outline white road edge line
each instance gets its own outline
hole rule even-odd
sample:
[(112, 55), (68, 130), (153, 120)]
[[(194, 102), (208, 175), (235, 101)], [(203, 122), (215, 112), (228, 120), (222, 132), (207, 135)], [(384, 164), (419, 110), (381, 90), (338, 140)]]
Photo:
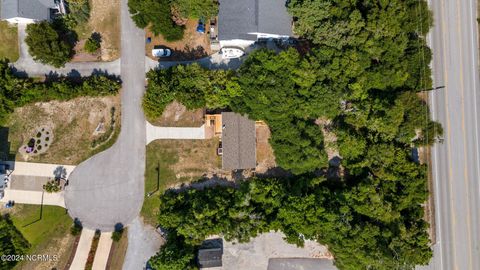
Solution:
[[(439, 255), (441, 269), (444, 269), (443, 254), (441, 246), (442, 240), (442, 224), (441, 211), (438, 211), (440, 203), (439, 197), (440, 189), (439, 182), (437, 179), (439, 174), (438, 171), (438, 151), (436, 146), (434, 146), (430, 149), (434, 152), (432, 156), (433, 160), (432, 161), (434, 165), (434, 173), (432, 173), (432, 181), (434, 181), (435, 189), (437, 189), (433, 192), (435, 205), (434, 204), (435, 211), (434, 211), (436, 223), (438, 230), (435, 227), (435, 233), (437, 249), (437, 254), (433, 254), (431, 263), (432, 262), (433, 264), (435, 260), (433, 256)], [(436, 121), (437, 117), (435, 111), (435, 102), (436, 92), (431, 92), (430, 98), (431, 112), (432, 119)], [(436, 87), (435, 69), (435, 65), (432, 63), (436, 60), (432, 53), (432, 60), (429, 64), (432, 72), (431, 73), (432, 81)], [(433, 26), (427, 34), (427, 44), (433, 51)], [(431, 0), (427, 0), (428, 6), (430, 10), (432, 6)], [(434, 24), (435, 22), (435, 16), (434, 18)]]

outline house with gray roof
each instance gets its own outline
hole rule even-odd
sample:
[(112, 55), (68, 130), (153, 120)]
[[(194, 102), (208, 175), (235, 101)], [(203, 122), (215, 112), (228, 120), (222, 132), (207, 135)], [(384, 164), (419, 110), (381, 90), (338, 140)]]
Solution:
[(287, 38), (293, 36), (292, 29), (292, 16), (287, 12), (287, 0), (219, 0), (218, 37), (221, 47), (230, 46), (236, 46), (245, 47), (251, 45), (260, 38)]
[(231, 112), (222, 112), (222, 133), (221, 137), (222, 145), (222, 168), (226, 170), (255, 169), (256, 165), (256, 139), (255, 122), (239, 114)]
[(64, 11), (63, 0), (1, 0), (0, 11), (0, 19), (5, 20), (11, 23), (22, 23), (24, 24), (33, 23), (46, 20), (49, 21), (59, 14), (62, 11)]

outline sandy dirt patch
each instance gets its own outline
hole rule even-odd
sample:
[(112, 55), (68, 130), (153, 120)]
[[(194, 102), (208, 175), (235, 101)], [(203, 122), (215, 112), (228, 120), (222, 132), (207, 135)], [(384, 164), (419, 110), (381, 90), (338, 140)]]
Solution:
[(158, 126), (169, 127), (199, 127), (203, 125), (204, 121), (204, 109), (191, 110), (187, 110), (185, 106), (178, 102), (175, 101), (167, 105), (161, 117), (154, 119), (149, 119), (152, 125)]
[(151, 38), (151, 42), (146, 45), (146, 52), (149, 57), (155, 60), (159, 60), (151, 55), (152, 48), (169, 48), (172, 52), (172, 56), (167, 58), (161, 58), (167, 60), (193, 60), (205, 57), (212, 53), (210, 48), (209, 35), (208, 33), (199, 33), (195, 31), (198, 23), (198, 19), (189, 19), (185, 26), (184, 38), (181, 40), (173, 42), (166, 42), (161, 35), (155, 36), (147, 27), (146, 32), (146, 38)]
[[(120, 57), (120, 45), (121, 39), (120, 34), (120, 0), (90, 0), (90, 18), (87, 24), (77, 27), (76, 31), (79, 36), (79, 40), (76, 45), (75, 48), (76, 53), (72, 61), (76, 62), (95, 61), (112, 61)], [(98, 52), (91, 54), (84, 51), (84, 44), (86, 39), (90, 37), (92, 33), (96, 33), (100, 34), (101, 40), (101, 48)]]
[(264, 173), (276, 166), (275, 158), (273, 150), (269, 143), (269, 141), (271, 134), (269, 127), (265, 124), (256, 122), (256, 151), (257, 157), (256, 155), (257, 162), (256, 173)]
[[(9, 137), (11, 141), (10, 151), (17, 153), (16, 160), (23, 161), (75, 165), (92, 155), (99, 146), (108, 142), (113, 136), (120, 124), (120, 95), (104, 97), (81, 97), (65, 102), (55, 101), (31, 104), (16, 109), (10, 117), (8, 125), (10, 129)], [(47, 126), (51, 127), (55, 135), (47, 151), (41, 155), (35, 156), (23, 155), (18, 152), (18, 149), (35, 135), (36, 129), (40, 126)], [(112, 114), (115, 120), (114, 129), (111, 129), (112, 123)]]

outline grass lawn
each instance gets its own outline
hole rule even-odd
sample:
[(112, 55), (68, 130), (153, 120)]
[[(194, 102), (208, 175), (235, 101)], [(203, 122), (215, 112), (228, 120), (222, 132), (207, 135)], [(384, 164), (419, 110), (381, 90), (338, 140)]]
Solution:
[(60, 269), (64, 268), (68, 260), (73, 247), (74, 237), (70, 235), (69, 231), (73, 221), (63, 208), (55, 206), (45, 206), (41, 207), (36, 205), (24, 205), (16, 204), (11, 215), (13, 223), (28, 241), (32, 245), (28, 254), (45, 254), (58, 256), (58, 261), (36, 262), (25, 262), (17, 264), (16, 269), (50, 269), (54, 267)]
[(19, 57), (18, 38), (17, 31), (17, 27), (9, 25), (6, 21), (0, 21), (0, 35), (1, 39), (0, 46), (0, 59), (7, 58), (12, 62), (17, 61)]
[[(199, 179), (207, 172), (221, 167), (221, 159), (216, 154), (216, 148), (218, 145), (218, 139), (211, 139), (207, 140), (158, 140), (147, 145), (146, 158), (145, 189), (145, 198), (141, 213), (146, 223), (155, 227), (159, 208), (160, 195), (168, 188), (177, 184), (184, 183)], [(150, 192), (155, 192), (151, 197), (146, 196)]]
[(117, 242), (113, 241), (111, 250), (109, 256), (109, 260), (107, 264), (107, 270), (120, 270), (123, 268), (123, 264), (125, 259), (126, 252), (128, 247), (128, 229), (126, 228), (123, 233), (121, 239)]

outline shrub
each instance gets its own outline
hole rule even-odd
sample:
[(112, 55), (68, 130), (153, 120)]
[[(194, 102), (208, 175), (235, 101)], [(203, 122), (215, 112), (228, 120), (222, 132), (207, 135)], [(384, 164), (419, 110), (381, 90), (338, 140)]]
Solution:
[(116, 242), (120, 241), (121, 238), (123, 234), (124, 230), (122, 227), (121, 229), (117, 230), (115, 230), (112, 234), (111, 239)]
[(48, 193), (55, 193), (60, 191), (60, 183), (59, 185), (58, 181), (52, 180), (50, 181), (48, 181), (44, 186), (43, 184), (43, 189)]
[(70, 233), (74, 236), (78, 236), (81, 232), (83, 228), (81, 224), (79, 223), (81, 222), (75, 221), (74, 222), (71, 228), (70, 229)]
[(67, 16), (67, 20), (71, 22), (74, 26), (78, 24), (85, 23), (87, 22), (90, 17), (90, 10), (89, 1), (87, 0), (69, 0), (68, 3), (68, 8), (70, 13)]
[(84, 47), (85, 51), (90, 52), (88, 53), (93, 53), (97, 51), (100, 47), (100, 41), (97, 39), (93, 37), (89, 37), (85, 43)]

